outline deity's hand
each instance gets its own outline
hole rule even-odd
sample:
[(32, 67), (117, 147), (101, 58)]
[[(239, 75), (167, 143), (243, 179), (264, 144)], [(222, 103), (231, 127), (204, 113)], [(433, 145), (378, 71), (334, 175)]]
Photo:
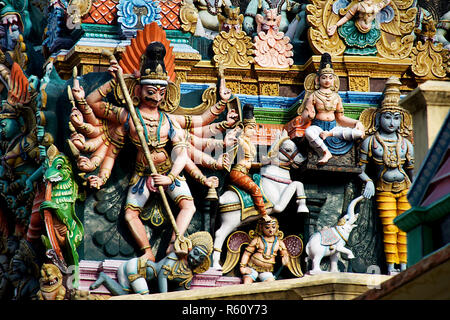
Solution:
[(16, 180), (10, 184), (7, 189), (7, 193), (14, 193), (19, 190), (20, 190), (22, 186), (21, 185), (20, 180)]
[(227, 148), (236, 145), (237, 141), (238, 143), (238, 138), (236, 137), (237, 133), (237, 130), (230, 130), (226, 135), (224, 139), (224, 147)]
[(25, 193), (23, 194), (28, 194), (32, 192), (34, 188), (32, 183), (31, 180), (27, 179), (25, 182), (25, 188), (23, 192)]
[(85, 138), (82, 134), (74, 132), (73, 134), (72, 132), (70, 139), (75, 146), (80, 150), (81, 150), (84, 148), (85, 142)]
[(223, 169), (224, 167), (228, 167), (230, 165), (230, 161), (229, 156), (226, 152), (219, 157), (219, 158), (217, 162), (217, 169)]
[(355, 126), (355, 129), (360, 130), (362, 133), (361, 139), (363, 139), (365, 136), (365, 128), (363, 124), (359, 121), (358, 121)]
[(264, 165), (270, 164), (272, 162), (272, 158), (267, 157), (269, 156), (263, 155), (261, 159), (261, 164)]
[(231, 109), (227, 114), (226, 119), (226, 123), (228, 127), (233, 127), (238, 120), (239, 118), (239, 114), (235, 111), (237, 110)]
[(90, 159), (84, 156), (79, 156), (78, 160), (77, 161), (77, 165), (80, 170), (84, 172), (92, 172), (96, 167)]
[(82, 126), (84, 121), (82, 113), (76, 108), (72, 108), (71, 114), (70, 115), (70, 119), (73, 124), (79, 127)]
[(372, 198), (372, 197), (375, 193), (375, 187), (373, 181), (372, 182), (371, 180), (366, 183), (363, 193), (364, 198), (368, 199)]
[(330, 26), (327, 30), (328, 37), (329, 35), (330, 37), (333, 36), (337, 29), (337, 25), (334, 25)]
[(251, 269), (248, 267), (240, 267), (240, 271), (242, 275), (252, 274), (251, 273)]
[(168, 176), (163, 175), (159, 174), (151, 174), (151, 176), (153, 179), (154, 184), (157, 186), (168, 186), (172, 184), (173, 183), (171, 178)]
[(217, 188), (219, 184), (219, 179), (215, 176), (209, 176), (205, 181), (205, 185), (210, 188)]
[(93, 188), (98, 189), (105, 183), (104, 179), (101, 178), (95, 175), (92, 175), (87, 178), (90, 186)]
[(80, 101), (84, 99), (85, 97), (85, 92), (82, 86), (77, 86), (79, 87), (74, 87), (72, 88), (72, 92), (73, 96), (76, 101)]
[(109, 66), (108, 71), (116, 80), (116, 75), (119, 70), (122, 71), (122, 68), (121, 68), (116, 60), (111, 60), (110, 63), (110, 68)]
[(222, 100), (226, 102), (231, 98), (232, 93), (230, 89), (226, 87), (225, 79), (221, 79), (220, 84), (220, 88), (219, 93), (221, 100)]
[(289, 256), (290, 255), (286, 254), (282, 257), (282, 265), (285, 266), (289, 265), (290, 262), (289, 257)]

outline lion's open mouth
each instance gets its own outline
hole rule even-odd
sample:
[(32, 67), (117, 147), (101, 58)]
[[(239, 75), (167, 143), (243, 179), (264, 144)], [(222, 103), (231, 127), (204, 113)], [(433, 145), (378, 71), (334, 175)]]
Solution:
[(50, 279), (45, 282), (44, 283), (45, 286), (53, 286), (57, 284), (59, 279), (56, 277), (52, 279)]

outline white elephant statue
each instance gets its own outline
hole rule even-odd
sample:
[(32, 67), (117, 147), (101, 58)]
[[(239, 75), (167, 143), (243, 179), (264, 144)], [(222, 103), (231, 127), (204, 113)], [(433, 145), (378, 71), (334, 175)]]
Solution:
[(321, 273), (320, 264), (323, 257), (330, 256), (331, 267), (329, 272), (339, 272), (338, 267), (338, 254), (342, 253), (346, 254), (348, 259), (353, 259), (354, 255), (351, 250), (345, 247), (351, 232), (357, 225), (355, 223), (359, 215), (354, 213), (356, 204), (362, 200), (364, 196), (360, 196), (351, 202), (348, 208), (347, 213), (344, 217), (339, 220), (337, 226), (325, 228), (311, 235), (311, 236), (306, 246), (306, 252), (307, 256), (306, 261), (312, 260), (312, 269), (307, 274), (314, 274)]

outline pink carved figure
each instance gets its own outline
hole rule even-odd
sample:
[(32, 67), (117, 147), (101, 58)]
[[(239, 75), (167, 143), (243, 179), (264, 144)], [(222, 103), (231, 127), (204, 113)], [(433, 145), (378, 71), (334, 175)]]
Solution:
[(279, 31), (279, 28), (281, 20), (281, 16), (276, 8), (274, 9), (268, 9), (264, 10), (264, 16), (257, 14), (255, 19), (257, 24), (257, 36), (254, 37), (255, 49), (255, 62), (262, 67), (279, 68), (288, 68), (294, 63), (292, 58), (293, 54), (292, 49), (294, 47), (290, 43), (289, 37), (285, 36), (284, 33)]

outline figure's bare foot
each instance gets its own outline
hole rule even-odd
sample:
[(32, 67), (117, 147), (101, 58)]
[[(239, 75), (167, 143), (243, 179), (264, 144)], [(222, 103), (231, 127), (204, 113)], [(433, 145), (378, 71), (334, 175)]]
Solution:
[(272, 218), (267, 214), (266, 214), (262, 216), (265, 221), (267, 222), (271, 222), (272, 220)]
[(333, 134), (329, 131), (322, 131), (319, 135), (322, 140), (326, 140), (325, 139), (332, 136)]
[(327, 163), (332, 157), (332, 155), (329, 150), (328, 150), (324, 152), (324, 156), (318, 161), (318, 164), (322, 165)]

